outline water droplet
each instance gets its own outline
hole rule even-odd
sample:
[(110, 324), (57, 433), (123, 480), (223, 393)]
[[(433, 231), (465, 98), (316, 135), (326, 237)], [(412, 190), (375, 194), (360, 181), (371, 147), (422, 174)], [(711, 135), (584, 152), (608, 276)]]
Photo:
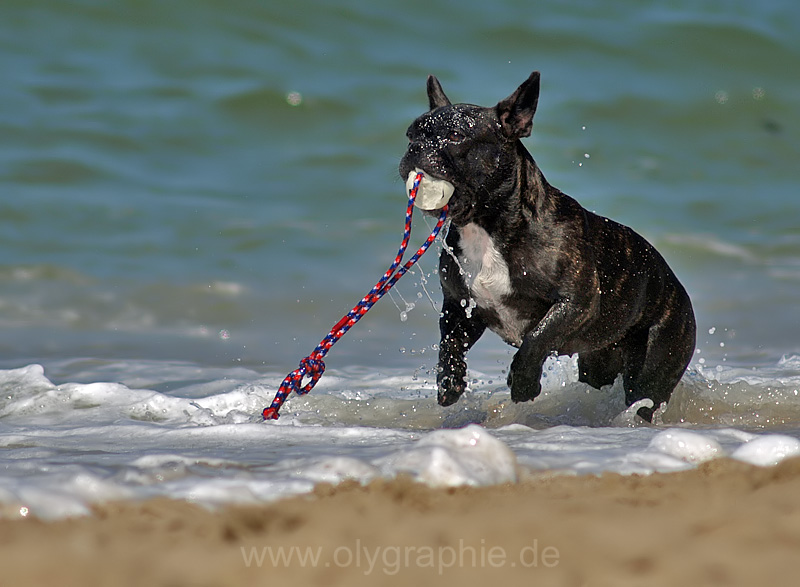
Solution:
[(469, 303), (466, 307), (465, 310), (465, 315), (469, 320), (472, 316), (472, 311), (477, 305), (477, 304), (474, 299), (470, 298)]

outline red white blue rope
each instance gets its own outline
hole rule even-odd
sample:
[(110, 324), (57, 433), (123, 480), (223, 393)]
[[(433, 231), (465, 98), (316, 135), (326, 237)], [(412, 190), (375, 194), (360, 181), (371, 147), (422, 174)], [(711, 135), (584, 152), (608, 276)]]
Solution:
[[(265, 421), (279, 418), (279, 410), (292, 391), (299, 395), (303, 395), (311, 391), (323, 374), (325, 369), (324, 357), (333, 345), (385, 294), (394, 286), (397, 282), (418, 260), (427, 250), (437, 237), (446, 219), (448, 206), (444, 206), (437, 222), (431, 234), (417, 251), (403, 266), (398, 269), (409, 243), (414, 202), (423, 174), (418, 172), (409, 195), (409, 199), (406, 212), (404, 236), (399, 250), (395, 259), (384, 275), (356, 306), (337, 322), (330, 331), (309, 356), (302, 359), (297, 369), (288, 374), (280, 386), (270, 406), (264, 409), (262, 414)], [(303, 382), (306, 377), (310, 380), (303, 386)]]

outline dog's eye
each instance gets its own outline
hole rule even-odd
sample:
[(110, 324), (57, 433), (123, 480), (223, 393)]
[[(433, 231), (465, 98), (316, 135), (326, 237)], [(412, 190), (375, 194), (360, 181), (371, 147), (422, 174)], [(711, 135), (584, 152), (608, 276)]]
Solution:
[(452, 141), (450, 142), (458, 143), (464, 140), (465, 138), (464, 134), (458, 131), (451, 131), (449, 135), (448, 136), (448, 140)]

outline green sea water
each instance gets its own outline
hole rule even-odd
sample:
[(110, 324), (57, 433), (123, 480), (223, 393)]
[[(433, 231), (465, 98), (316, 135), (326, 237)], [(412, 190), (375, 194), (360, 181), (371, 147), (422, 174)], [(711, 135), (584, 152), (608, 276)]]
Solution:
[[(6, 1), (0, 7), (0, 358), (4, 367), (72, 358), (184, 360), (208, 366), (239, 364), (275, 372), (289, 371), (378, 279), (393, 257), (401, 237), (405, 191), (396, 167), (405, 147), (405, 127), (426, 108), (425, 76), (436, 73), (453, 101), (491, 105), (509, 94), (535, 69), (542, 71), (542, 91), (532, 137), (525, 142), (550, 181), (592, 210), (629, 225), (650, 239), (669, 261), (691, 294), (700, 327), (698, 362), (759, 368), (800, 352), (800, 41), (800, 4), (792, 1), (550, 2), (403, 2), (137, 1)], [(383, 300), (329, 355), (338, 366), (430, 368), (437, 335), (435, 253), (422, 259), (423, 273), (405, 278), (393, 300)], [(472, 353), (474, 363), (490, 370), (511, 359), (502, 343), (488, 335)], [(420, 241), (429, 228), (417, 218), (414, 233)], [(399, 318), (407, 303), (416, 304), (405, 322)]]

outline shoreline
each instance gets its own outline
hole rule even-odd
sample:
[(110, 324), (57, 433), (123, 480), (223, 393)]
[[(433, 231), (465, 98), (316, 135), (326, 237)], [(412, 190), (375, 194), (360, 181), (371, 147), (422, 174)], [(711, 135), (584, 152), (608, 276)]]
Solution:
[(463, 586), (485, 584), (487, 580), (521, 580), (534, 585), (793, 585), (800, 539), (800, 458), (795, 458), (764, 468), (720, 458), (685, 472), (625, 476), (609, 473), (597, 476), (528, 475), (519, 483), (477, 488), (433, 489), (404, 478), (361, 484), (319, 485), (313, 493), (255, 506), (230, 506), (212, 512), (190, 503), (160, 498), (147, 501), (109, 503), (96, 506), (92, 516), (52, 521), (33, 519), (0, 519), (0, 585), (258, 585), (270, 583), (373, 585), (397, 580), (425, 582), (456, 581)]

